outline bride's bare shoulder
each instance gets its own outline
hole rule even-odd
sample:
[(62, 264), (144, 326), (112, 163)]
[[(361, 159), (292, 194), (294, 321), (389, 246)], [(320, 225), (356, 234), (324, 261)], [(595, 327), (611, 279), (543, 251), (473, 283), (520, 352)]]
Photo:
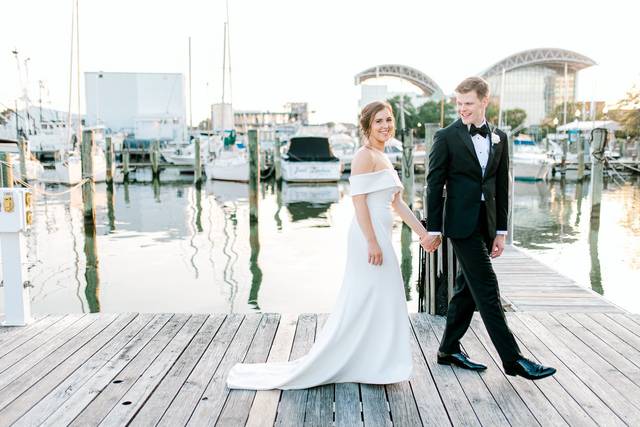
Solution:
[(371, 150), (365, 147), (360, 147), (354, 156), (352, 160), (351, 167), (351, 175), (356, 175), (360, 174), (373, 172), (375, 168), (375, 157)]

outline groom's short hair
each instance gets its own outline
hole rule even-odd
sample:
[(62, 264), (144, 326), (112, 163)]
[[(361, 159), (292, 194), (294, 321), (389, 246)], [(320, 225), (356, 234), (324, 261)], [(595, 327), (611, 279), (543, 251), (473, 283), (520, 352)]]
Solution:
[(480, 77), (475, 76), (473, 77), (469, 77), (465, 79), (455, 88), (455, 92), (461, 94), (465, 94), (470, 92), (475, 91), (479, 99), (483, 99), (489, 95), (489, 85), (486, 80)]

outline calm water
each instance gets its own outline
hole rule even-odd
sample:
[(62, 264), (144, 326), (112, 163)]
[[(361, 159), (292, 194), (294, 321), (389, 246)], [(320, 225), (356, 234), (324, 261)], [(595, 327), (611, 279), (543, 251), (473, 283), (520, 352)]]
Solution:
[[(112, 193), (102, 184), (97, 185), (95, 230), (83, 225), (81, 193), (78, 189), (61, 197), (38, 197), (34, 227), (27, 237), (29, 274), (32, 284), (32, 308), (35, 313), (101, 312), (330, 312), (340, 286), (344, 267), (347, 231), (353, 215), (348, 182), (318, 186), (293, 186), (284, 184), (280, 191), (271, 183), (261, 183), (258, 226), (249, 226), (248, 185), (210, 181), (198, 192), (190, 183), (154, 185), (150, 184), (116, 185)], [(532, 254), (585, 286), (591, 287), (622, 307), (640, 313), (640, 220), (637, 214), (640, 204), (640, 187), (637, 183), (620, 186), (610, 184), (604, 191), (600, 230), (591, 230), (589, 218), (588, 184), (516, 183), (515, 215), (515, 242)], [(417, 239), (396, 219), (394, 240), (404, 276), (409, 311), (417, 311)], [(416, 206), (420, 207), (421, 194), (418, 189)], [(48, 191), (61, 191), (65, 188), (47, 187)]]

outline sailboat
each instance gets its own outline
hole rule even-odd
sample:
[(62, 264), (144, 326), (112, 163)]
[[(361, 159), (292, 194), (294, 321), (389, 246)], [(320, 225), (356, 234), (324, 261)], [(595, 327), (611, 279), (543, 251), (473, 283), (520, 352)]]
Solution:
[[(77, 77), (77, 130), (76, 132), (77, 140), (83, 136), (80, 107), (80, 75), (79, 52), (79, 27), (78, 0), (75, 0), (72, 15), (72, 29), (71, 36), (72, 40), (70, 70), (70, 75), (69, 104), (67, 123), (67, 148), (59, 150), (54, 163), (56, 173), (52, 181), (67, 185), (74, 185), (80, 182), (82, 178), (81, 157), (78, 151), (80, 144), (73, 144), (73, 136), (71, 130), (72, 80), (73, 82), (73, 64), (74, 54), (73, 43), (75, 34), (76, 48), (75, 54)], [(102, 148), (96, 144), (93, 144), (92, 161), (93, 159), (93, 178), (95, 182), (105, 181), (106, 177), (106, 161), (105, 154)]]
[[(226, 130), (227, 105), (230, 107), (232, 103), (226, 104), (226, 79), (228, 73), (229, 83), (229, 92), (231, 92), (231, 78), (230, 47), (228, 7), (227, 2), (227, 15), (224, 27), (222, 100), (220, 108), (221, 124), (223, 144), (222, 149), (210, 156), (205, 165), (205, 173), (208, 179), (242, 182), (249, 182), (249, 162), (247, 150), (238, 146), (235, 142), (235, 131), (232, 124), (230, 130)], [(232, 108), (228, 109), (232, 112)]]

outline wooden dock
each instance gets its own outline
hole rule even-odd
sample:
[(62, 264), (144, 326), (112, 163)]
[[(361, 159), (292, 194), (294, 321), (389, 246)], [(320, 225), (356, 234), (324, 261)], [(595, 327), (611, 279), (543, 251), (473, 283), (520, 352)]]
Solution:
[(497, 258), (493, 262), (500, 286), (501, 297), (515, 311), (575, 312), (623, 312), (624, 310), (607, 300), (597, 293), (588, 288), (586, 284), (581, 285), (554, 270), (516, 247), (508, 246), (501, 257)]
[(271, 314), (188, 315), (184, 314), (99, 314), (47, 316), (24, 328), (0, 328), (0, 426), (63, 425), (153, 425), (180, 426), (184, 425), (259, 426), (281, 425), (356, 426), (482, 425), (491, 426), (576, 425), (637, 425), (640, 420), (640, 316), (621, 313), (574, 313), (514, 312), (506, 316), (526, 356), (558, 368), (556, 376), (536, 382), (505, 376), (495, 351), (480, 320), (476, 318), (462, 343), (467, 352), (490, 368), (481, 374), (435, 364), (435, 356), (445, 319), (424, 314), (411, 314), (414, 372), (410, 381), (391, 385), (339, 384), (294, 391), (229, 391), (225, 386), (226, 373), (236, 361), (255, 362), (295, 359), (307, 352), (327, 315), (305, 314), (298, 316)]

